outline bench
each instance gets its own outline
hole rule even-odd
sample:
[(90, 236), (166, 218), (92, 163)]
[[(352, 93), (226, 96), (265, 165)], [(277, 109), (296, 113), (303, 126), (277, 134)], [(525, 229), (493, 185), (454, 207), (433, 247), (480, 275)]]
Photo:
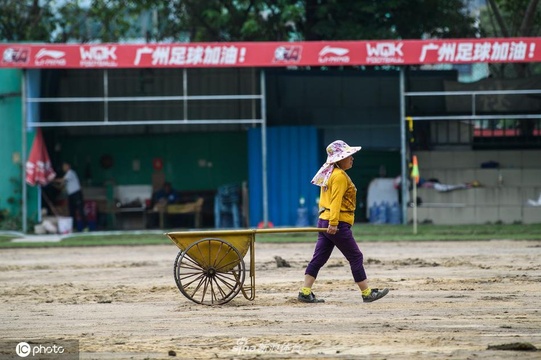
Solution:
[(204, 200), (201, 196), (193, 202), (186, 203), (180, 204), (170, 204), (163, 206), (158, 205), (157, 210), (159, 214), (159, 225), (162, 230), (165, 226), (165, 219), (167, 215), (190, 214), (194, 214), (194, 228), (200, 228), (202, 221), (202, 212)]

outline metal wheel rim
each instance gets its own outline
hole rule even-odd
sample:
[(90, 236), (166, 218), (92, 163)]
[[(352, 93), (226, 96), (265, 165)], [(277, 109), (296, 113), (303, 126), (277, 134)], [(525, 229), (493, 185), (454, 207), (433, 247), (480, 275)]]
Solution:
[[(175, 261), (174, 268), (174, 275), (177, 286), (182, 294), (189, 299), (196, 303), (206, 305), (219, 305), (224, 304), (232, 300), (241, 291), (245, 278), (245, 263), (238, 250), (229, 243), (223, 240), (214, 238), (206, 238), (193, 243), (183, 251), (179, 252)], [(194, 250), (203, 255), (204, 251), (204, 247), (216, 242), (219, 243), (219, 252), (212, 258), (208, 253), (207, 264), (200, 264), (193, 260), (187, 253)], [(233, 253), (235, 256), (235, 262), (239, 261), (232, 269), (224, 272), (219, 269), (230, 266), (231, 262), (227, 264), (223, 262), (224, 257)]]

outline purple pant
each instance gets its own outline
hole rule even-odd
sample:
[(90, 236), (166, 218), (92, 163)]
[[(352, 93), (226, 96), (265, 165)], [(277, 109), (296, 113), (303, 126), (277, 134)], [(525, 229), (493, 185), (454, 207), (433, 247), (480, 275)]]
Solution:
[[(338, 227), (338, 232), (332, 235), (325, 232), (319, 232), (318, 239), (314, 252), (313, 257), (306, 269), (305, 274), (310, 275), (316, 278), (321, 267), (323, 267), (330, 257), (335, 246), (338, 248), (349, 262), (352, 274), (355, 282), (360, 282), (367, 279), (363, 263), (363, 255), (358, 246), (353, 236), (351, 229), (351, 225), (345, 222), (339, 222)], [(318, 224), (318, 228), (328, 228), (328, 220), (319, 219)]]

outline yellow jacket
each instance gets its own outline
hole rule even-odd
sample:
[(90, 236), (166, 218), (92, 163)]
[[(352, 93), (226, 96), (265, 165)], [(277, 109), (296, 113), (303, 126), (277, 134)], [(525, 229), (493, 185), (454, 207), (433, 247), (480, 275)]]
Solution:
[(346, 222), (353, 225), (354, 221), (354, 212), (356, 208), (356, 195), (357, 189), (350, 178), (345, 171), (339, 168), (335, 167), (331, 175), (327, 184), (327, 188), (321, 187), (319, 206), (321, 212), (319, 218), (325, 220), (329, 220), (329, 224), (335, 226), (341, 221)]

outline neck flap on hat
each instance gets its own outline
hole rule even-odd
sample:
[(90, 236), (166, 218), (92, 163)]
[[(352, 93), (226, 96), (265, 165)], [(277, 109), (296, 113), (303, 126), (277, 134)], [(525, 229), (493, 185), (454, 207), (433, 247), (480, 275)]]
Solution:
[(319, 170), (315, 175), (311, 181), (312, 184), (325, 188), (327, 187), (327, 184), (330, 177), (334, 169), (335, 165), (334, 163), (324, 163)]

